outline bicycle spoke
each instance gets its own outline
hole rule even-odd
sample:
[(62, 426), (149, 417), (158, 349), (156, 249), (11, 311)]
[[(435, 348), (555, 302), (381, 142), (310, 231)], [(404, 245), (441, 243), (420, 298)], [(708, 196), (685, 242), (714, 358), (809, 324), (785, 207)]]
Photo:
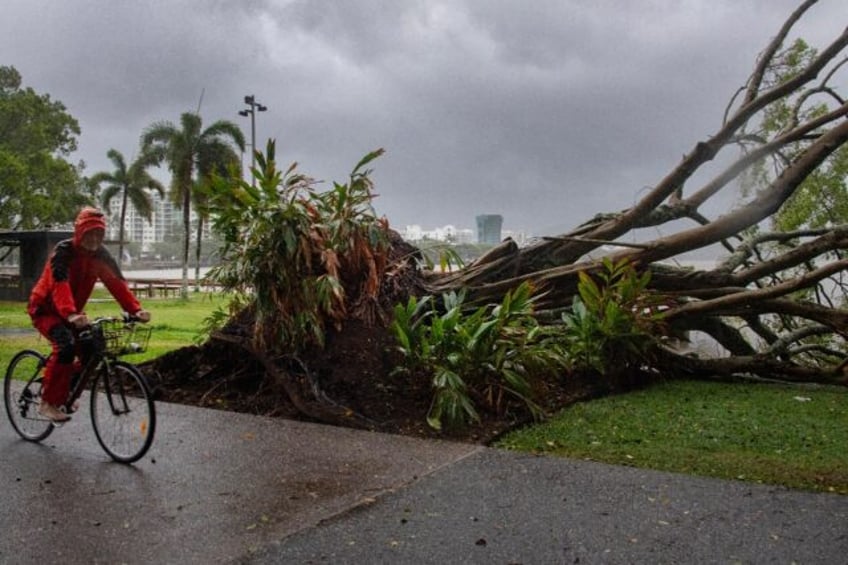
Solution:
[(142, 375), (131, 365), (121, 362), (113, 362), (104, 372), (99, 375), (91, 398), (91, 416), (97, 438), (101, 445), (114, 460), (128, 463), (138, 460), (150, 447), (155, 429), (155, 413), (152, 397)]
[(9, 364), (4, 380), (4, 403), (11, 425), (23, 439), (36, 442), (43, 440), (53, 431), (54, 427), (52, 422), (38, 413), (38, 407), (41, 401), (41, 375), (45, 362), (45, 357), (34, 351), (26, 350), (17, 354)]

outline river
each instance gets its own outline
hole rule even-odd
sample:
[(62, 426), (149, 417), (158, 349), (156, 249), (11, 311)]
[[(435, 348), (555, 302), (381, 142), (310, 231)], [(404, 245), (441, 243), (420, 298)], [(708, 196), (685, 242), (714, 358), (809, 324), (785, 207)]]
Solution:
[[(169, 268), (167, 269), (145, 269), (141, 270), (123, 269), (124, 277), (129, 280), (180, 280), (182, 277), (182, 268)], [(209, 272), (210, 267), (202, 267), (200, 271), (201, 278)], [(193, 279), (195, 275), (195, 270), (192, 266), (188, 272), (189, 279)]]

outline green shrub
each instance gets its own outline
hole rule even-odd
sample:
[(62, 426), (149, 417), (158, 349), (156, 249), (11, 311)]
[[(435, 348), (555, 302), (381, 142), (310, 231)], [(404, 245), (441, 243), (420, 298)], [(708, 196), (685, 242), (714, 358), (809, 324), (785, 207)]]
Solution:
[(604, 259), (600, 270), (593, 277), (585, 271), (579, 273), (578, 294), (573, 299), (572, 310), (562, 315), (565, 326), (566, 349), (569, 367), (572, 372), (590, 372), (607, 376), (625, 371), (646, 361), (656, 339), (664, 333), (662, 308), (665, 300), (647, 289), (651, 272), (638, 273), (631, 263), (624, 261), (614, 264), (610, 259)]
[[(224, 238), (220, 265), (207, 276), (232, 296), (230, 315), (249, 307), (255, 318), (253, 341), (258, 349), (273, 352), (298, 352), (312, 344), (323, 345), (326, 327), (340, 325), (344, 319), (373, 317), (380, 280), (385, 269), (388, 246), (387, 223), (376, 215), (371, 205), (372, 187), (365, 165), (382, 154), (382, 150), (369, 153), (354, 168), (348, 184), (335, 183), (330, 191), (316, 192), (313, 179), (295, 172), (296, 163), (283, 172), (276, 168), (274, 141), (269, 141), (265, 155), (256, 152), (255, 186), (245, 181), (216, 178), (210, 189), (209, 200), (214, 219), (214, 229)], [(227, 319), (219, 314), (217, 321)]]
[(405, 362), (397, 372), (427, 375), (432, 381), (434, 394), (427, 419), (431, 427), (462, 426), (479, 419), (479, 408), (504, 413), (509, 398), (521, 401), (536, 418), (543, 413), (534, 398), (534, 383), (536, 379), (564, 367), (565, 361), (557, 340), (533, 318), (532, 288), (528, 283), (524, 283), (508, 294), (500, 304), (471, 309), (464, 305), (464, 294), (451, 292), (443, 295), (440, 309), (432, 297), (411, 298), (406, 305), (396, 305), (392, 329)]

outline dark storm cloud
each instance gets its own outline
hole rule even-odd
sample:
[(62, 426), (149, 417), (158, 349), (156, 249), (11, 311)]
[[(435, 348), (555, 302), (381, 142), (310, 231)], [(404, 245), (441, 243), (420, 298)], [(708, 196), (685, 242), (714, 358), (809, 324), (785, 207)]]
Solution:
[[(640, 0), (554, 1), (293, 1), (235, 2), (202, 0), (114, 2), (10, 0), (0, 27), (0, 64), (16, 65), (25, 83), (64, 102), (83, 125), (80, 156), (88, 162), (90, 172), (109, 166), (104, 154), (112, 146), (132, 156), (142, 129), (156, 120), (178, 121), (180, 113), (200, 108), (205, 123), (230, 118), (249, 132), (249, 123), (237, 115), (245, 94), (255, 94), (270, 110), (257, 116), (257, 145), (273, 136), (283, 160), (298, 160), (303, 171), (321, 179), (342, 180), (365, 152), (384, 146), (388, 153), (373, 164), (379, 194), (376, 207), (400, 228), (407, 224), (472, 226), (475, 213), (503, 213), (507, 227), (540, 233), (565, 229), (597, 212), (628, 207), (644, 188), (656, 182), (693, 144), (716, 129), (733, 90), (744, 83), (757, 55), (795, 5), (793, 0)], [(841, 1), (825, 0), (813, 10), (805, 33), (830, 37), (840, 31), (846, 20)]]

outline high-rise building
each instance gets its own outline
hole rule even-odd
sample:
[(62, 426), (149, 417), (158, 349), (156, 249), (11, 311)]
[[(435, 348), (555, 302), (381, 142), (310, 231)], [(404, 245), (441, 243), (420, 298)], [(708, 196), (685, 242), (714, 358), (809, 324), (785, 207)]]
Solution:
[[(140, 243), (145, 251), (149, 250), (154, 243), (162, 242), (176, 234), (182, 236), (184, 230), (181, 210), (177, 209), (167, 196), (161, 197), (156, 193), (152, 193), (151, 198), (153, 208), (150, 222), (143, 218), (135, 209), (132, 203), (128, 203), (125, 220), (124, 241)], [(120, 207), (113, 204), (108, 225), (110, 239), (117, 240), (119, 236), (120, 212)], [(191, 236), (195, 238), (197, 216), (193, 208), (190, 212), (192, 225)], [(207, 240), (211, 235), (211, 221), (205, 221), (203, 228), (203, 237)]]
[(496, 214), (485, 214), (476, 216), (477, 234), (477, 243), (495, 245), (501, 242), (501, 235), (503, 220), (502, 215)]

